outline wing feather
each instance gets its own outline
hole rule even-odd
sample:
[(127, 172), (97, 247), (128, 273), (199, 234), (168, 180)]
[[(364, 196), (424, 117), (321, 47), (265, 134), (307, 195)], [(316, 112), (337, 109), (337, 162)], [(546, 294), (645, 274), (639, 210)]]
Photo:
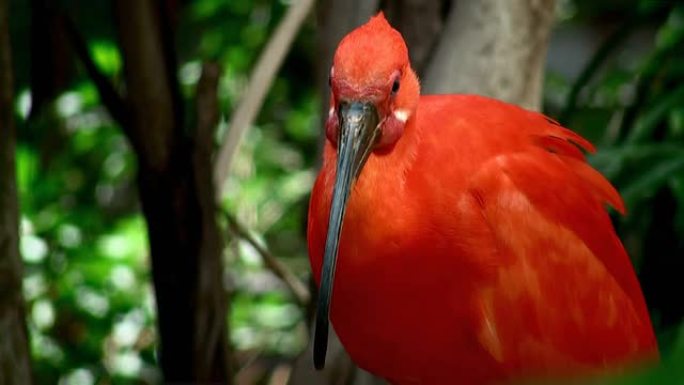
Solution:
[(521, 151), (496, 156), (486, 163), (471, 179), (469, 192), (480, 209), (502, 256), (497, 283), (481, 292), (481, 343), (498, 359), (507, 361), (510, 365), (530, 368), (530, 362), (536, 362), (542, 370), (546, 367), (585, 365), (589, 367), (657, 355), (657, 349), (647, 309), (631, 262), (614, 230), (605, 208), (606, 203), (623, 212), (624, 206), (618, 193), (602, 175), (588, 165), (575, 143), (586, 149), (593, 149), (584, 139), (566, 129), (554, 128), (550, 136), (536, 136), (532, 146)]

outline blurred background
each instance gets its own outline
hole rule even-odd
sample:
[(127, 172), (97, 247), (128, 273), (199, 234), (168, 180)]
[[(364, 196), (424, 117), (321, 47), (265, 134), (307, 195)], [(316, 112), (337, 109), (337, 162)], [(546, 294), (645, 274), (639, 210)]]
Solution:
[[(0, 37), (12, 44), (0, 46), (4, 58), (11, 52), (11, 68), (0, 67), (6, 104), (0, 106), (16, 128), (16, 182), (19, 201), (5, 200), (0, 210), (18, 210), (18, 254), (4, 249), (5, 258), (21, 258), (22, 264), (3, 264), (1, 280), (9, 281), (0, 309), (18, 307), (13, 323), (5, 323), (0, 345), (15, 363), (0, 370), (8, 381), (2, 383), (80, 385), (105, 384), (160, 384), (164, 378), (188, 379), (189, 373), (203, 373), (202, 378), (239, 384), (359, 384), (376, 382), (335, 352), (327, 372), (313, 374), (307, 349), (311, 290), (305, 236), (308, 194), (318, 168), (329, 62), (339, 38), (381, 8), (407, 38), (413, 62), (428, 89), (459, 83), (455, 80), (435, 81), (450, 52), (468, 54), (448, 45), (459, 38), (453, 19), (468, 17), (470, 0), (413, 1), (195, 0), (126, 1), (48, 0), (1, 0)], [(508, 31), (504, 39), (525, 37), (540, 79), (520, 82), (518, 93), (489, 89), (496, 96), (536, 108), (590, 139), (599, 149), (589, 160), (615, 184), (627, 203), (627, 215), (613, 219), (639, 274), (665, 361), (662, 367), (604, 382), (612, 384), (684, 383), (684, 40), (684, 5), (674, 0), (563, 0), (543, 2), (521, 1), (514, 7), (547, 7), (551, 12), (517, 20), (536, 31), (527, 35)], [(25, 307), (8, 296), (13, 276), (21, 290)], [(468, 71), (466, 65), (447, 68), (457, 78)], [(27, 325), (28, 351), (22, 350), (23, 322)], [(18, 369), (30, 361), (32, 376)], [(470, 75), (468, 82), (479, 84), (486, 80)], [(221, 159), (224, 169), (214, 170), (215, 158)], [(168, 358), (166, 366), (159, 366), (160, 354)], [(0, 185), (13, 186), (12, 179), (2, 179)], [(9, 143), (4, 126), (0, 142)], [(13, 70), (13, 86), (4, 75)], [(258, 64), (265, 49), (271, 55)]]

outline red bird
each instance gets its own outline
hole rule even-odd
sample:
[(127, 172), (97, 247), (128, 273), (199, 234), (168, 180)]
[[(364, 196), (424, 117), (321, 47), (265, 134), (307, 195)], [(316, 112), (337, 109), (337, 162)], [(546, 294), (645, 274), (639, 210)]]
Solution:
[(595, 150), (587, 140), (540, 114), (486, 97), (467, 95), (420, 95), (418, 79), (410, 66), (407, 48), (401, 35), (380, 14), (341, 40), (330, 71), (331, 98), (323, 165), (314, 186), (310, 202), (308, 236), (311, 267), (320, 286), (314, 359), (317, 368), (324, 366), (329, 315), (344, 347), (359, 366), (397, 385), (488, 384), (529, 378), (589, 374), (658, 358), (657, 345), (645, 303), (630, 260), (613, 229), (605, 205), (624, 211), (622, 199), (606, 179), (587, 164), (582, 150)]

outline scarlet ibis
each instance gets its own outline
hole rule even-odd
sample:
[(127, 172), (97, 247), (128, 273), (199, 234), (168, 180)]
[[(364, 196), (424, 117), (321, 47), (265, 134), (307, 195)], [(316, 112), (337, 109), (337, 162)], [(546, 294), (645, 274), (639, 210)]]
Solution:
[(624, 213), (622, 198), (602, 175), (587, 164), (583, 151), (595, 151), (587, 140), (542, 115), (497, 100), (473, 95), (420, 95), (419, 82), (410, 65), (404, 38), (379, 14), (349, 34), (338, 45), (330, 72), (331, 97), (323, 164), (312, 191), (309, 211), (308, 242), (311, 266), (320, 287), (314, 346), (314, 366), (324, 366), (330, 318), (345, 349), (359, 366), (395, 384), (487, 384), (523, 378), (592, 373), (658, 358), (656, 340), (635, 272), (606, 212), (606, 204)]

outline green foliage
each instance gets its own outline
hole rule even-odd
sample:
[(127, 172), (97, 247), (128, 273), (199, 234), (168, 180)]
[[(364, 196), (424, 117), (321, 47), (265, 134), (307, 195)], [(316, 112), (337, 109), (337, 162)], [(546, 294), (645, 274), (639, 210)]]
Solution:
[(154, 328), (153, 304), (147, 276), (146, 241), (144, 224), (131, 197), (134, 162), (128, 145), (102, 111), (94, 91), (89, 83), (81, 83), (63, 95), (33, 125), (22, 127), (22, 131), (31, 130), (34, 136), (22, 138), (18, 151), (19, 190), (21, 195), (22, 227), (21, 249), (26, 264), (24, 286), (30, 312), (29, 323), (38, 383), (56, 383), (61, 376), (68, 383), (86, 383), (105, 378), (116, 380), (145, 378), (145, 370), (155, 373), (152, 357)]

